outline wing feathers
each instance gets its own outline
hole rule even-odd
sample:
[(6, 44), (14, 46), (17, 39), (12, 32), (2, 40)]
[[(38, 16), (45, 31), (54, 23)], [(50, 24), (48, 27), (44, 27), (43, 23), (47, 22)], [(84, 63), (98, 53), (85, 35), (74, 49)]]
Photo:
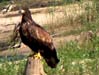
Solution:
[(32, 34), (31, 33), (32, 37), (42, 42), (47, 43), (51, 43), (52, 42), (52, 38), (50, 37), (49, 32), (48, 34), (45, 30), (41, 30), (39, 27), (36, 27), (32, 26), (30, 30), (30, 34), (31, 32)]
[[(35, 24), (29, 21), (28, 21), (24, 23), (23, 24), (22, 26), (24, 35), (29, 37), (30, 36), (35, 39), (38, 40), (43, 43), (49, 43), (47, 44), (52, 43), (52, 38), (47, 31), (46, 31), (41, 27), (36, 24), (37, 25), (33, 25)], [(31, 39), (31, 38), (30, 37), (30, 39)]]

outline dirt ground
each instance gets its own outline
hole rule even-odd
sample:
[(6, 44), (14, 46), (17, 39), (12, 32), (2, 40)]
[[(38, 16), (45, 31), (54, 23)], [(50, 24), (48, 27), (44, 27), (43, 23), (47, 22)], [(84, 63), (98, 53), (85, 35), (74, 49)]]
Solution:
[[(35, 22), (41, 25), (41, 26), (48, 25), (51, 23), (55, 23), (60, 20), (61, 20), (65, 17), (68, 17), (66, 18), (71, 17), (76, 18), (77, 16), (83, 14), (85, 12), (84, 8), (82, 8), (78, 5), (80, 4), (73, 4), (75, 5), (70, 5), (66, 6), (62, 7), (64, 6), (56, 6), (54, 9), (54, 11), (52, 14), (51, 12), (53, 9), (52, 7), (46, 8), (46, 7), (44, 8), (30, 9), (32, 13), (32, 16)], [(13, 29), (16, 23), (17, 25), (21, 20), (21, 15), (17, 13), (19, 12), (17, 11), (13, 11), (15, 12), (9, 12), (6, 14), (0, 14), (0, 46), (1, 50), (4, 49), (9, 46), (7, 43), (7, 42), (10, 38), (10, 37), (12, 34)], [(56, 47), (61, 44), (58, 43), (62, 42), (61, 43), (67, 42), (73, 40), (74, 40), (79, 36), (77, 35), (68, 35), (70, 36), (58, 37), (54, 37), (53, 40)], [(30, 50), (25, 46), (24, 45), (18, 50), (22, 49), (20, 53), (21, 53), (23, 52), (24, 54), (24, 49), (27, 53), (27, 50)], [(9, 52), (7, 51), (0, 51), (0, 55), (9, 54)], [(71, 29), (69, 28), (71, 27), (67, 28), (67, 29)]]

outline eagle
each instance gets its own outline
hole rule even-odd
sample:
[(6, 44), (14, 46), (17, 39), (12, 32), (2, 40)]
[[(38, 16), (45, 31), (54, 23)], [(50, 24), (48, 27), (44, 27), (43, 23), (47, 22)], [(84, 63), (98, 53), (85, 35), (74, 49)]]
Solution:
[(20, 37), (22, 42), (30, 48), (33, 52), (38, 53), (44, 58), (46, 63), (47, 63), (49, 67), (54, 68), (56, 67), (59, 61), (56, 50), (55, 46), (54, 46), (52, 38), (48, 32), (42, 27), (33, 20), (31, 14), (30, 10), (27, 8), (23, 9), (24, 11), (24, 13), (22, 13), (22, 17), (21, 21), (19, 25), (19, 31)]

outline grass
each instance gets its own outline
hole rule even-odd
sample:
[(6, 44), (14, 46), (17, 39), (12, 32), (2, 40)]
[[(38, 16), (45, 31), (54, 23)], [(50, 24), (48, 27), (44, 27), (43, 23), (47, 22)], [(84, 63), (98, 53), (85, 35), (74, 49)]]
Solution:
[[(20, 1), (16, 0), (12, 0), (17, 4), (17, 7), (12, 10), (16, 10), (19, 9), (20, 6), (28, 6), (30, 8), (35, 8), (44, 7), (57, 6), (61, 5), (68, 4), (76, 2), (77, 1), (69, 0), (27, 0), (29, 1), (24, 0)], [(0, 5), (1, 9), (0, 7), (1, 10), (5, 5), (10, 4), (10, 0), (1, 0)], [(80, 1), (79, 0), (79, 2), (80, 2)]]
[[(46, 63), (44, 63), (45, 72), (49, 75), (87, 75), (85, 74), (93, 75), (97, 75), (99, 72), (98, 73), (99, 67), (99, 57), (98, 59), (99, 55), (99, 36), (98, 38), (97, 36), (93, 38), (91, 42), (86, 43), (85, 42), (83, 46), (80, 46), (77, 42), (73, 41), (63, 44), (65, 45), (60, 45), (60, 47), (58, 49), (58, 57), (60, 58), (60, 62), (57, 67), (56, 69), (52, 69), (48, 67)], [(26, 63), (26, 60), (21, 61), (18, 63), (17, 63), (13, 61), (11, 62), (13, 63), (9, 63), (9, 61), (5, 58), (6, 59), (2, 59), (2, 63), (3, 63), (1, 67), (0, 65), (0, 74), (3, 75), (13, 75), (11, 74), (16, 75), (22, 75), (23, 71), (24, 71), (24, 67)], [(12, 57), (12, 61), (14, 58), (15, 57)]]
[[(58, 33), (62, 31), (60, 30), (65, 31), (63, 33), (58, 36), (66, 36), (70, 35), (79, 34), (83, 31), (87, 31), (92, 30), (94, 32), (99, 31), (98, 27), (99, 29), (99, 15), (98, 8), (99, 8), (97, 3), (95, 2), (94, 1), (92, 8), (90, 5), (86, 5), (85, 9), (85, 13), (82, 14), (77, 16), (76, 18), (70, 17), (65, 16), (65, 17), (60, 20), (62, 21), (57, 21), (56, 23), (52, 23), (48, 25), (45, 25), (44, 28), (50, 32), (52, 34)], [(65, 12), (63, 13), (67, 13), (69, 12)], [(63, 28), (65, 29), (62, 29)]]
[(19, 62), (15, 61), (11, 61), (16, 58), (13, 57), (12, 60), (9, 61), (5, 56), (5, 60), (4, 58), (0, 60), (2, 61), (0, 64), (0, 74), (3, 75), (13, 75), (11, 74), (16, 75), (22, 75), (23, 74), (26, 61), (24, 60)]
[[(60, 58), (60, 62), (57, 67), (58, 68), (53, 69), (49, 68), (46, 63), (44, 63), (44, 67), (45, 71), (48, 75), (98, 75), (99, 73), (99, 36), (97, 36), (95, 35), (92, 39), (91, 41), (87, 41), (86, 43), (86, 41), (81, 45), (80, 45), (75, 41), (71, 41), (67, 43), (62, 44), (62, 46), (60, 43), (60, 47), (57, 49), (59, 60)], [(92, 10), (93, 12), (89, 15), (88, 16), (89, 12), (86, 12), (86, 14), (79, 16), (75, 21), (71, 21), (71, 22), (67, 24), (69, 25), (76, 26), (74, 25), (79, 24), (81, 25), (81, 29), (78, 30), (78, 29), (75, 30), (73, 29), (67, 32), (65, 32), (61, 35), (63, 36), (70, 35), (70, 34), (75, 35), (73, 34), (78, 34), (83, 31), (87, 31), (92, 30), (95, 34), (98, 30), (99, 32), (99, 18), (98, 14), (99, 14), (98, 10), (95, 8), (95, 10), (93, 10), (94, 8), (92, 8)], [(13, 63), (9, 63), (9, 59), (6, 57), (2, 59), (0, 59), (0, 75), (22, 75), (23, 71), (24, 71), (24, 67), (26, 63), (26, 60), (21, 61), (17, 63), (12, 60), (17, 58), (16, 57), (12, 57), (10, 61)], [(51, 32), (52, 31), (48, 28), (50, 27), (44, 27), (47, 29)], [(90, 19), (87, 18), (90, 18), (90, 15), (94, 18)], [(65, 23), (64, 21), (64, 26), (66, 26)], [(89, 8), (86, 10), (89, 11)], [(59, 28), (61, 27), (59, 26), (58, 26)], [(94, 12), (94, 15), (93, 13)]]
[[(86, 44), (89, 46), (80, 47), (76, 42), (72, 42), (72, 41), (68, 43), (67, 42), (64, 46), (60, 46), (60, 48), (58, 50), (58, 55), (61, 61), (60, 62), (57, 68), (53, 70), (49, 68), (47, 69), (46, 70), (46, 71), (48, 75), (53, 75), (51, 74), (56, 75), (84, 75), (88, 74), (91, 75), (95, 75), (99, 74), (97, 73), (99, 69), (99, 58), (98, 60), (99, 54), (99, 37), (95, 37), (93, 40), (93, 42)], [(94, 53), (92, 50), (90, 49), (94, 49)], [(89, 45), (90, 43), (90, 47)]]

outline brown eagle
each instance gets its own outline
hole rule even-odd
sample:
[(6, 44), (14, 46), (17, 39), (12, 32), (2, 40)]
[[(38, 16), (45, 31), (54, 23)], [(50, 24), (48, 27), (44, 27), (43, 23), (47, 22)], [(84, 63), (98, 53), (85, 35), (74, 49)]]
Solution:
[(44, 58), (46, 62), (51, 68), (55, 68), (57, 65), (59, 61), (59, 59), (58, 59), (56, 50), (53, 44), (52, 38), (48, 32), (46, 30), (36, 23), (34, 21), (31, 16), (31, 13), (27, 7), (26, 9), (25, 7), (24, 12), (22, 15), (22, 19), (20, 25), (19, 32), (22, 42), (26, 45), (36, 53), (40, 53), (40, 55)]

